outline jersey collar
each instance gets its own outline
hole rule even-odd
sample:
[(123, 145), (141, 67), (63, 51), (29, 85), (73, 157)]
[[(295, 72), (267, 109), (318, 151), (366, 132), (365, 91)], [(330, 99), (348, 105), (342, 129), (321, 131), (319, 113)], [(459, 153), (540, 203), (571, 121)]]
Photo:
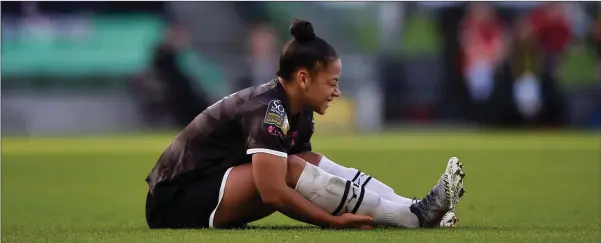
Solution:
[(281, 100), (286, 112), (286, 115), (287, 113), (289, 117), (292, 116), (291, 110), (288, 97), (287, 96), (284, 88), (278, 78), (275, 78), (275, 79), (271, 81), (274, 82), (275, 86), (275, 91), (277, 95), (277, 98)]

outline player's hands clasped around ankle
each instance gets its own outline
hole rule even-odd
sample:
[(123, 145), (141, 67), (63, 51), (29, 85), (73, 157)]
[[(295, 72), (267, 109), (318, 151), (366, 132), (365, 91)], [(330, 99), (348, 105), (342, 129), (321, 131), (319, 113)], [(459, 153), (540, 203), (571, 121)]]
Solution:
[(373, 223), (373, 219), (369, 216), (365, 215), (360, 215), (348, 213), (343, 214), (335, 217), (334, 223), (332, 223), (331, 228), (336, 229), (349, 229), (353, 228), (364, 229), (374, 229)]

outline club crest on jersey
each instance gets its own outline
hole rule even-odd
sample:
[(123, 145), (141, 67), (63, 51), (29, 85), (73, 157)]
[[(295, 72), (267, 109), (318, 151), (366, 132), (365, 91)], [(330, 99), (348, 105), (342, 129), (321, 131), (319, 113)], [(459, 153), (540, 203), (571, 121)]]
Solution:
[(281, 129), (284, 134), (288, 133), (289, 128), (289, 124), (286, 112), (282, 103), (280, 100), (274, 99), (269, 102), (266, 113), (264, 119), (265, 124), (273, 125)]

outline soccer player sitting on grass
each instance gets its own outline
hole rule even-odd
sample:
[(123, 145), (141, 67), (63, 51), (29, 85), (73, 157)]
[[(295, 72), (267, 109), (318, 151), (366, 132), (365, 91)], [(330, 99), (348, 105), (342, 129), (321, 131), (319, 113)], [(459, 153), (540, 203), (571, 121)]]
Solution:
[(240, 227), (278, 211), (294, 219), (326, 228), (371, 228), (375, 226), (390, 226), (411, 228), (422, 227), (450, 227), (456, 224), (455, 210), (458, 202), (463, 193), (463, 174), (461, 162), (454, 157), (449, 160), (445, 171), (431, 191), (421, 200), (414, 200), (397, 195), (390, 187), (358, 170), (344, 167), (313, 151), (310, 141), (314, 128), (313, 112), (324, 115), (330, 102), (341, 95), (338, 84), (341, 71), (341, 62), (332, 46), (314, 34), (313, 27), (308, 21), (296, 20), (290, 29), (293, 39), (287, 43), (281, 55), (277, 77), (267, 83), (242, 90), (224, 98), (202, 112), (174, 139), (158, 160), (146, 179), (149, 185), (146, 203), (146, 219), (150, 228), (225, 228)]

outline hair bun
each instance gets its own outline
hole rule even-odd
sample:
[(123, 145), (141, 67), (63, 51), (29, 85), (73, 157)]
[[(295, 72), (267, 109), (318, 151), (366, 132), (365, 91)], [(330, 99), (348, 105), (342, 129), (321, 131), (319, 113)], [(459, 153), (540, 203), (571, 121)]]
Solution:
[(316, 37), (314, 31), (312, 24), (310, 22), (303, 20), (295, 20), (291, 26), (290, 28), (290, 32), (294, 39), (300, 42), (305, 42), (313, 40)]

